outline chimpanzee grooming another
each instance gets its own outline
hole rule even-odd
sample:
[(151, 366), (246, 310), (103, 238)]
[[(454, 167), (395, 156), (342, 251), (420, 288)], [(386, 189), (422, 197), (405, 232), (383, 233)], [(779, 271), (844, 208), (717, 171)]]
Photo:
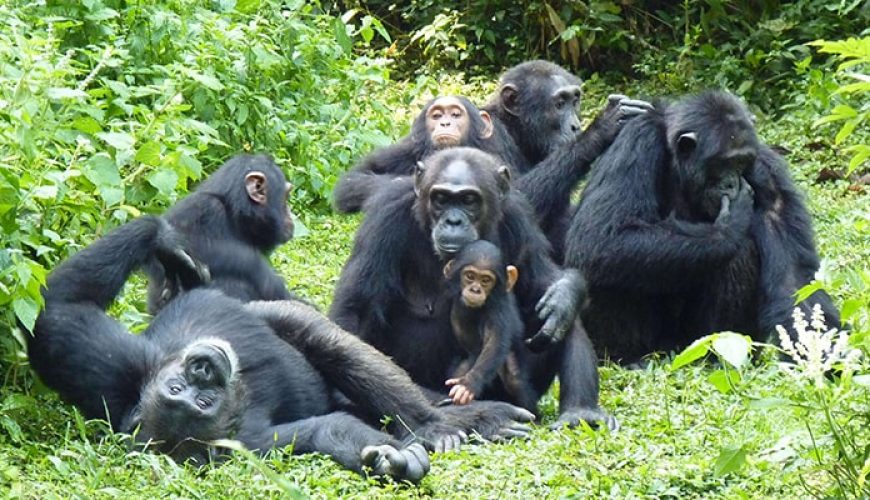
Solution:
[[(452, 361), (463, 355), (450, 328), (450, 305), (452, 298), (445, 293), (442, 273), (444, 265), (466, 244), (482, 238), (497, 245), (507, 261), (524, 270), (514, 289), (531, 347), (538, 350), (552, 344), (552, 348), (530, 358), (530, 377), (537, 399), (548, 389), (558, 371), (560, 379), (560, 423), (605, 421), (610, 426), (616, 422), (598, 407), (598, 371), (593, 349), (576, 317), (584, 292), (584, 281), (577, 271), (560, 269), (550, 258), (550, 248), (523, 196), (511, 188), (508, 167), (500, 166), (492, 156), (476, 149), (460, 147), (440, 151), (422, 162), (414, 178), (397, 179), (381, 189), (371, 201), (370, 209), (356, 235), (354, 251), (343, 269), (329, 315), (341, 326), (395, 359), (420, 385), (441, 392)], [(508, 398), (496, 387), (481, 396)]]
[(482, 112), (466, 98), (457, 96), (443, 96), (429, 101), (413, 122), (411, 132), (395, 144), (378, 149), (362, 159), (354, 168), (341, 176), (334, 189), (334, 202), (337, 210), (346, 213), (358, 212), (377, 189), (396, 177), (413, 174), (416, 163), (440, 149), (458, 146), (466, 146), (484, 149), (486, 142), (493, 134), (492, 122), (488, 113)]
[(561, 244), (570, 214), (570, 199), (573, 190), (589, 171), (592, 163), (607, 149), (626, 122), (633, 117), (642, 115), (652, 109), (649, 103), (619, 95), (610, 95), (606, 107), (582, 133), (578, 110), (581, 94), (581, 80), (556, 64), (540, 60), (523, 62), (511, 68), (501, 77), (499, 91), (483, 109), (491, 115), (494, 126), (493, 138), (485, 149), (496, 154), (521, 174), (514, 179), (515, 187), (527, 197), (535, 211), (542, 228), (559, 254), (562, 248)]
[(499, 247), (485, 240), (478, 240), (464, 246), (456, 256), (445, 265), (444, 272), (452, 302), (450, 318), (454, 335), (467, 356), (453, 371), (453, 377), (444, 383), (450, 388), (448, 401), (461, 405), (468, 404), (478, 396), (498, 375), (512, 401), (527, 409), (534, 411), (537, 403), (537, 396), (530, 384), (524, 349), (521, 344), (524, 328), (515, 297), (510, 293), (518, 279), (517, 267), (504, 263)]
[[(600, 160), (584, 192), (566, 239), (566, 262), (582, 271), (590, 286), (590, 300), (581, 317), (600, 352), (623, 362), (633, 362), (649, 352), (680, 349), (702, 335), (725, 330), (739, 331), (761, 340), (774, 331), (776, 323), (790, 327), (795, 290), (812, 280), (819, 264), (809, 215), (782, 158), (758, 140), (751, 115), (736, 98), (724, 92), (714, 91), (655, 106), (655, 111), (630, 122)], [(819, 290), (800, 305), (806, 309), (819, 302), (826, 313), (829, 327), (839, 327), (838, 313), (829, 296)]]
[[(255, 300), (278, 300), (295, 298), (286, 288), (285, 282), (272, 268), (266, 257), (276, 247), (292, 238), (294, 226), (287, 202), (291, 187), (280, 168), (266, 155), (238, 155), (228, 161), (199, 185), (197, 189), (172, 207), (163, 217), (183, 238), (195, 261), (204, 263), (211, 278), (208, 287), (219, 289), (228, 295), (244, 301)], [(155, 313), (184, 288), (180, 282), (168, 279), (161, 264), (154, 259), (145, 266), (149, 279), (149, 311)]]
[[(491, 438), (526, 434), (527, 429), (516, 421), (534, 418), (527, 412), (504, 403), (480, 406), (478, 411), (448, 412), (434, 408), (405, 373), (382, 355), (341, 330), (317, 312), (298, 301), (256, 302), (247, 306), (215, 289), (198, 288), (182, 293), (160, 310), (144, 334), (131, 335), (104, 311), (124, 285), (131, 271), (156, 258), (173, 280), (178, 279), (187, 286), (206, 279), (200, 267), (180, 243), (181, 239), (163, 218), (145, 216), (120, 227), (67, 260), (50, 274), (44, 294), (45, 308), (38, 319), (28, 347), (31, 364), (43, 381), (80, 409), (87, 418), (106, 418), (115, 430), (135, 433), (138, 441), (153, 443), (156, 449), (183, 460), (207, 462), (215, 451), (208, 442), (218, 439), (234, 439), (259, 452), (292, 444), (295, 453), (323, 452), (355, 471), (369, 466), (373, 473), (417, 481), (427, 472), (430, 462), (421, 444), (404, 444), (397, 439), (411, 434), (436, 449), (455, 449), (468, 431), (478, 430)], [(396, 428), (396, 438), (374, 428), (381, 415), (392, 415), (409, 429)], [(353, 403), (355, 416), (338, 410), (334, 388)]]

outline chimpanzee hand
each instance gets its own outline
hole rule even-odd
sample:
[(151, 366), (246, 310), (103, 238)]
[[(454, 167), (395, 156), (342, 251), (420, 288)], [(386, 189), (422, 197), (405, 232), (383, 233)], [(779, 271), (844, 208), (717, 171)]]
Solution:
[(508, 403), (495, 401), (474, 401), (469, 404), (461, 406), (453, 405), (438, 408), (439, 412), (452, 424), (465, 429), (469, 433), (473, 432), (487, 440), (496, 441), (517, 438), (527, 438), (531, 430), (528, 423), (534, 421), (535, 415), (527, 410), (512, 405)]
[(451, 387), (448, 396), (452, 398), (453, 404), (460, 405), (465, 405), (470, 403), (474, 400), (476, 395), (480, 391), (475, 388), (473, 383), (464, 377), (448, 379), (445, 383), (445, 385)]
[(418, 443), (413, 443), (405, 447), (398, 449), (390, 445), (366, 446), (361, 452), (361, 459), (362, 465), (370, 468), (373, 476), (388, 475), (398, 480), (406, 480), (417, 483), (427, 474), (430, 468), (429, 457), (424, 447)]
[(719, 227), (724, 229), (737, 238), (743, 237), (750, 226), (754, 208), (754, 191), (746, 180), (741, 177), (739, 190), (732, 201), (728, 196), (722, 196), (721, 207), (714, 224)]
[(620, 94), (613, 94), (608, 96), (608, 102), (606, 106), (589, 127), (587, 132), (595, 135), (599, 140), (603, 151), (611, 144), (627, 121), (634, 117), (642, 115), (654, 109), (651, 103), (641, 100), (636, 100)]
[(556, 430), (565, 426), (574, 427), (578, 425), (581, 421), (585, 421), (589, 425), (594, 428), (604, 425), (611, 431), (616, 431), (619, 427), (619, 423), (613, 416), (598, 408), (576, 407), (578, 408), (570, 408), (561, 413), (557, 421), (549, 427)]
[(207, 266), (192, 257), (186, 248), (183, 237), (164, 218), (158, 218), (158, 231), (156, 236), (154, 254), (165, 270), (166, 283), (164, 285), (164, 293), (171, 287), (170, 294), (177, 288), (183, 290), (198, 287), (210, 281), (210, 274)]
[(562, 340), (567, 332), (572, 327), (577, 315), (578, 309), (585, 295), (585, 282), (577, 270), (565, 270), (563, 276), (549, 287), (536, 305), (536, 311), (540, 320), (545, 322), (536, 335), (526, 341), (528, 348), (536, 353), (542, 351), (554, 343)]

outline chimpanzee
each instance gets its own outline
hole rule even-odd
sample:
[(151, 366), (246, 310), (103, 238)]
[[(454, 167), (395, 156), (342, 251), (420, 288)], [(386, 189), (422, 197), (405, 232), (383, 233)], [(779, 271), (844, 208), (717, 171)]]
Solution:
[[(244, 301), (290, 299), (295, 298), (287, 289), (284, 281), (272, 268), (266, 257), (274, 248), (292, 238), (294, 226), (287, 202), (291, 187), (280, 168), (266, 155), (238, 155), (228, 161), (199, 185), (197, 189), (172, 207), (163, 217), (183, 238), (195, 262), (202, 262), (210, 275), (209, 286)], [(149, 309), (153, 314), (184, 289), (183, 283), (167, 279), (164, 268), (153, 258), (145, 267), (149, 280)], [(177, 278), (184, 278), (183, 274), (171, 273)]]
[[(202, 463), (215, 453), (209, 442), (218, 439), (234, 439), (259, 452), (292, 444), (295, 453), (320, 451), (355, 471), (370, 466), (373, 472), (416, 481), (427, 472), (429, 464), (424, 447), (397, 440), (409, 434), (437, 449), (455, 448), (469, 430), (477, 430), (495, 437), (523, 435), (529, 431), (515, 420), (530, 420), (534, 415), (504, 403), (499, 406), (481, 405), (469, 412), (436, 410), (403, 371), (382, 355), (341, 330), (308, 306), (297, 301), (258, 302), (247, 305), (216, 290), (202, 287), (183, 292), (159, 311), (145, 333), (133, 336), (105, 312), (134, 269), (156, 258), (173, 279), (187, 265), (185, 281), (195, 285), (206, 278), (165, 218), (146, 216), (121, 226), (67, 260), (51, 273), (44, 290), (45, 306), (27, 343), (31, 364), (43, 381), (90, 418), (106, 418), (115, 430), (134, 433), (137, 439), (173, 456)], [(392, 415), (409, 430), (397, 429), (395, 437), (374, 428), (381, 415)], [(354, 404), (355, 416), (338, 410), (334, 388)]]
[(649, 103), (619, 95), (610, 95), (606, 106), (585, 131), (581, 132), (581, 124), (577, 115), (581, 94), (581, 80), (559, 66), (546, 61), (534, 60), (519, 64), (510, 69), (501, 77), (499, 91), (483, 109), (491, 115), (494, 127), (492, 143), (486, 150), (494, 152), (521, 174), (514, 179), (515, 187), (526, 196), (534, 209), (542, 228), (552, 243), (558, 255), (562, 248), (562, 241), (570, 213), (571, 192), (589, 171), (592, 164), (608, 147), (627, 121), (652, 109)]
[(521, 344), (524, 328), (516, 300), (511, 292), (518, 278), (518, 271), (515, 266), (506, 264), (498, 247), (486, 240), (478, 240), (464, 246), (455, 257), (446, 264), (444, 270), (449, 295), (452, 299), (450, 319), (454, 335), (466, 356), (453, 371), (453, 376), (444, 383), (450, 388), (448, 401), (460, 405), (468, 404), (478, 396), (498, 375), (512, 401), (529, 410), (534, 410), (537, 403), (537, 396), (530, 384), (524, 349)]
[[(584, 191), (566, 239), (566, 263), (582, 270), (590, 285), (590, 300), (581, 317), (600, 353), (630, 364), (649, 352), (680, 349), (702, 335), (725, 330), (741, 331), (759, 340), (773, 331), (776, 324), (791, 326), (790, 315), (796, 290), (812, 280), (820, 262), (814, 247), (811, 220), (782, 158), (757, 139), (752, 117), (740, 101), (726, 92), (711, 91), (669, 103), (659, 102), (654, 111), (629, 123), (600, 160)], [(838, 312), (825, 292), (816, 292), (800, 306), (823, 305), (830, 327), (839, 326)]]
[(435, 152), (448, 147), (466, 146), (484, 149), (493, 132), (492, 122), (488, 113), (482, 112), (467, 98), (459, 96), (442, 96), (429, 101), (413, 122), (411, 132), (395, 144), (378, 149), (365, 157), (351, 170), (342, 175), (334, 189), (334, 199), (336, 210), (346, 213), (361, 211), (366, 200), (380, 187), (396, 177), (413, 174), (416, 163)]
[[(499, 165), (494, 157), (477, 149), (458, 147), (438, 152), (422, 162), (413, 178), (394, 180), (377, 193), (357, 233), (353, 252), (343, 269), (329, 315), (340, 325), (390, 356), (420, 384), (435, 391), (443, 390), (444, 379), (453, 361), (463, 355), (450, 329), (450, 297), (445, 293), (442, 273), (444, 265), (466, 244), (483, 238), (500, 248), (506, 260), (523, 270), (514, 290), (525, 326), (524, 335), (533, 349), (545, 351), (530, 358), (530, 376), (537, 399), (548, 389), (558, 371), (560, 379), (560, 422), (603, 421), (612, 426), (616, 422), (598, 407), (598, 367), (591, 344), (576, 318), (585, 285), (578, 271), (561, 269), (551, 260), (549, 243), (536, 224), (532, 211), (522, 196), (510, 187), (509, 168)], [(483, 396), (508, 398), (496, 388), (485, 392)]]

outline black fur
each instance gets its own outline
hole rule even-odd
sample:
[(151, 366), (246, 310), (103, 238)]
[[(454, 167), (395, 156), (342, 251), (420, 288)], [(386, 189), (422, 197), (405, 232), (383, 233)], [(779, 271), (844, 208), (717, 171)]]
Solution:
[(522, 63), (509, 69), (500, 79), (500, 90), (483, 109), (492, 115), (495, 132), (486, 149), (497, 154), (520, 175), (515, 175), (515, 185), (528, 199), (535, 211), (541, 226), (556, 250), (557, 261), (561, 258), (562, 242), (572, 210), (570, 201), (573, 190), (589, 171), (593, 162), (605, 151), (630, 117), (643, 112), (644, 102), (630, 100), (624, 96), (611, 96), (607, 105), (586, 130), (581, 132), (578, 114), (581, 80), (556, 64), (540, 60)]
[[(485, 240), (478, 240), (465, 246), (450, 263), (446, 276), (448, 293), (452, 300), (450, 317), (454, 335), (466, 356), (453, 371), (452, 377), (460, 380), (455, 384), (463, 386), (475, 397), (481, 394), (484, 388), (490, 385), (498, 375), (513, 403), (532, 411), (536, 410), (537, 396), (530, 385), (525, 347), (521, 344), (524, 328), (515, 297), (508, 288), (507, 266), (497, 246)], [(478, 271), (484, 270), (492, 272), (496, 278), (492, 289), (481, 306), (472, 308), (464, 303), (462, 297), (463, 290), (462, 275), (468, 265), (474, 266)]]
[[(377, 194), (366, 217), (357, 233), (352, 254), (344, 268), (336, 291), (330, 315), (341, 327), (357, 335), (388, 355), (409, 372), (415, 381), (431, 389), (444, 392), (443, 382), (453, 360), (462, 356), (450, 328), (450, 298), (443, 290), (442, 270), (446, 260), (439, 257), (433, 244), (427, 209), (422, 207), (415, 193), (413, 179), (405, 178), (391, 183)], [(610, 418), (598, 407), (598, 378), (596, 360), (586, 334), (574, 321), (577, 306), (582, 294), (582, 281), (577, 274), (563, 271), (552, 261), (548, 242), (536, 224), (530, 208), (521, 195), (508, 187), (497, 187), (502, 181), (495, 158), (476, 150), (465, 148), (450, 148), (426, 159), (426, 175), (420, 193), (424, 196), (443, 170), (464, 163), (468, 167), (464, 177), (475, 179), (484, 195), (483, 210), (488, 219), (477, 225), (478, 237), (496, 243), (508, 261), (522, 270), (515, 292), (525, 324), (525, 336), (555, 340), (556, 345), (531, 359), (531, 378), (538, 397), (548, 389), (556, 374), (561, 377), (561, 418), (576, 421), (577, 417), (593, 421)], [(546, 294), (548, 307), (543, 321), (538, 318), (535, 308)], [(494, 392), (490, 396), (508, 397)]]
[[(168, 210), (164, 217), (181, 237), (195, 260), (205, 264), (211, 277), (209, 286), (241, 300), (280, 300), (295, 298), (287, 289), (284, 281), (272, 268), (266, 256), (275, 248), (290, 239), (293, 233), (292, 219), (287, 204), (288, 185), (282, 170), (266, 155), (238, 155), (228, 161), (199, 185), (197, 189)], [(166, 269), (156, 258), (145, 265), (149, 280), (149, 309), (153, 314), (188, 286), (166, 277)], [(246, 193), (245, 176), (253, 172), (261, 172), (266, 176), (267, 204), (263, 206), (253, 202)]]
[[(582, 270), (590, 286), (590, 301), (582, 316), (599, 353), (629, 363), (648, 353), (680, 349), (702, 335), (725, 330), (741, 331), (764, 340), (778, 323), (790, 327), (795, 290), (812, 280), (819, 263), (810, 219), (801, 197), (790, 179), (785, 161), (757, 139), (749, 113), (737, 99), (723, 92), (709, 92), (672, 103), (659, 103), (655, 111), (628, 124), (599, 162), (588, 183), (567, 237), (566, 262)], [(808, 310), (814, 303), (821, 303), (831, 327), (840, 326), (837, 310), (824, 292), (817, 292), (800, 305)]]

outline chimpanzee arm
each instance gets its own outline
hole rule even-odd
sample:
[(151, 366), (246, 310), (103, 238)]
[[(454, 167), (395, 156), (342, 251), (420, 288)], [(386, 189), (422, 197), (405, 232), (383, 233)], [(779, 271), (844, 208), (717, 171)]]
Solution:
[[(494, 380), (500, 368), (504, 365), (511, 348), (514, 344), (514, 340), (522, 336), (522, 322), (510, 324), (504, 319), (504, 315), (509, 313), (503, 305), (498, 307), (488, 308), (489, 317), (484, 326), (483, 346), (479, 355), (470, 370), (459, 378), (459, 385), (464, 385), (476, 398), (480, 396), (484, 388)], [(492, 296), (487, 300), (493, 300)]]
[(352, 253), (345, 265), (335, 292), (329, 315), (339, 326), (372, 344), (387, 326), (387, 315), (390, 308), (404, 296), (401, 268), (405, 252), (413, 253), (415, 246), (429, 241), (413, 217), (412, 208), (415, 199), (412, 179), (408, 178), (391, 183), (370, 201), (378, 208), (369, 212), (357, 232)]
[[(763, 332), (772, 333), (776, 325), (781, 325), (794, 334), (791, 316), (793, 310), (796, 291), (814, 279), (814, 275), (819, 267), (819, 259), (813, 240), (813, 232), (811, 220), (804, 203), (788, 174), (787, 166), (781, 157), (766, 146), (762, 146), (756, 164), (746, 175), (755, 192), (755, 212), (751, 232), (758, 251), (760, 263), (760, 322)], [(829, 328), (840, 328), (839, 313), (829, 296), (823, 291), (817, 291), (799, 305), (808, 319), (813, 305), (821, 305)]]
[(706, 271), (732, 258), (745, 238), (752, 211), (752, 194), (743, 190), (732, 205), (728, 214), (723, 214), (716, 223), (694, 223), (678, 220), (662, 212), (663, 186), (670, 159), (660, 117), (647, 116), (632, 120), (623, 130), (609, 149), (602, 155), (585, 191), (566, 238), (566, 263), (583, 271), (585, 277), (592, 286), (610, 286), (651, 291), (678, 291), (697, 284), (694, 280), (702, 279)]
[(527, 332), (533, 332), (534, 336), (527, 341), (534, 350), (541, 350), (552, 342), (560, 340), (572, 326), (585, 295), (585, 282), (578, 270), (561, 268), (552, 260), (550, 244), (535, 221), (528, 206), (523, 197), (512, 193), (506, 201), (501, 232), (502, 245), (508, 262), (515, 262), (520, 271), (519, 278), (515, 291)]
[(152, 366), (153, 353), (146, 339), (128, 334), (122, 326), (106, 314), (105, 310), (121, 290), (130, 273), (156, 253), (168, 259), (190, 259), (181, 249), (171, 246), (172, 238), (164, 230), (168, 227), (155, 217), (142, 217), (114, 230), (70, 258), (51, 273), (44, 291), (45, 308), (37, 320), (33, 336), (29, 338), (29, 357), (33, 367), (46, 384), (58, 391), (62, 397), (79, 407), (88, 418), (107, 418), (118, 429), (138, 400), (140, 385)]
[(353, 213), (362, 210), (367, 200), (382, 187), (397, 177), (413, 174), (417, 160), (421, 160), (422, 154), (409, 135), (396, 143), (376, 150), (364, 158), (354, 167), (340, 177), (333, 190), (334, 204), (337, 211), (344, 213)]
[(389, 475), (396, 479), (417, 482), (429, 471), (430, 464), (427, 452), (420, 444), (411, 444), (405, 447), (392, 437), (373, 428), (349, 414), (337, 412), (273, 426), (263, 425), (267, 420), (264, 416), (245, 415), (248, 425), (243, 426), (238, 437), (246, 447), (264, 454), (273, 448), (282, 448), (289, 445), (293, 445), (293, 452), (297, 454), (317, 452), (329, 455), (342, 465), (358, 472), (363, 472), (365, 467), (374, 475)]
[(441, 450), (457, 448), (466, 436), (463, 428), (447, 424), (405, 371), (377, 349), (341, 329), (313, 308), (299, 302), (277, 301), (250, 302), (246, 307), (269, 324), (278, 336), (302, 352), (331, 385), (347, 396), (369, 421), (377, 422), (385, 415), (394, 416), (400, 425), (417, 438), (433, 448)]
[(525, 194), (535, 211), (544, 233), (548, 233), (553, 224), (560, 220), (560, 216), (566, 213), (573, 190), (589, 171), (593, 162), (609, 147), (625, 123), (631, 118), (653, 109), (646, 101), (632, 100), (620, 95), (610, 95), (606, 106), (589, 127), (572, 142), (559, 148), (514, 182), (519, 191)]

